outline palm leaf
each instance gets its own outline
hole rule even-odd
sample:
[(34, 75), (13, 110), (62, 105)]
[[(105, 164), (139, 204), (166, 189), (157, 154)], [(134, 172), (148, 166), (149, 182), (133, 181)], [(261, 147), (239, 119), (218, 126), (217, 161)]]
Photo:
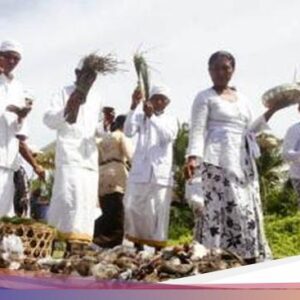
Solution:
[(136, 52), (133, 58), (133, 60), (138, 79), (138, 87), (144, 92), (145, 100), (149, 100), (150, 80), (149, 67), (142, 53), (138, 52)]

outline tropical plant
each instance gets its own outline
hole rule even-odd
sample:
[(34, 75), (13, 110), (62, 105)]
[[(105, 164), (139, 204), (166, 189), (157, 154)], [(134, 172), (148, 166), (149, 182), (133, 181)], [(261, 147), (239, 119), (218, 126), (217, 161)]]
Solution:
[(175, 184), (174, 191), (176, 198), (181, 202), (185, 201), (184, 200), (185, 188), (185, 180), (183, 172), (183, 168), (185, 163), (185, 157), (186, 151), (188, 144), (188, 124), (184, 122), (181, 126), (179, 122), (178, 123), (178, 128), (179, 128), (176, 139), (175, 140), (173, 148), (173, 156), (174, 174)]
[(171, 207), (170, 216), (169, 239), (169, 244), (172, 245), (189, 243), (192, 241), (193, 237), (194, 218), (192, 210), (188, 206), (187, 204), (174, 205), (174, 202)]
[(49, 201), (51, 198), (52, 194), (52, 190), (54, 179), (55, 157), (55, 149), (51, 146), (52, 147), (48, 150), (43, 152), (37, 155), (36, 159), (39, 164), (46, 170), (46, 179), (47, 180), (43, 181), (38, 178), (31, 181), (31, 192), (39, 190), (42, 198)]
[(55, 167), (55, 149), (50, 149), (50, 150), (43, 152), (37, 155), (36, 159), (39, 165), (40, 164), (44, 169), (49, 170), (53, 170)]
[(297, 207), (298, 200), (298, 196), (291, 184), (290, 180), (286, 180), (283, 185), (275, 186), (271, 189), (263, 200), (264, 202), (264, 213), (267, 215), (275, 215), (283, 217), (286, 216), (290, 216), (295, 215), (298, 211), (298, 205)]
[(279, 189), (283, 187), (285, 180), (283, 177), (282, 168), (284, 163), (281, 154), (281, 147), (282, 141), (278, 140), (274, 135), (263, 133), (257, 139), (259, 145), (261, 150), (261, 155), (257, 161), (258, 172), (259, 174), (260, 189), (264, 210), (265, 208), (267, 199), (270, 194), (274, 192), (274, 189)]

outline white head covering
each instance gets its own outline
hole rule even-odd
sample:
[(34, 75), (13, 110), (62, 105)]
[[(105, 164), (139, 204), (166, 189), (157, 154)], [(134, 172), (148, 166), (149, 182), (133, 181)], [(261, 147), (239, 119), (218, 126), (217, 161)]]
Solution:
[(151, 87), (149, 97), (150, 98), (155, 95), (161, 95), (165, 96), (170, 102), (171, 95), (170, 94), (170, 90), (167, 86), (161, 85), (155, 85)]
[(19, 53), (21, 56), (23, 53), (23, 49), (20, 43), (16, 41), (11, 40), (7, 40), (2, 42), (0, 48), (0, 52), (6, 52), (11, 51)]

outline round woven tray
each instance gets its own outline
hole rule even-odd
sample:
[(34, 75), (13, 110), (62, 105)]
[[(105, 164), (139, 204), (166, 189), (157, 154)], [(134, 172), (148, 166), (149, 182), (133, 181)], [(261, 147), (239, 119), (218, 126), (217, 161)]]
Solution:
[(285, 84), (277, 86), (269, 90), (265, 93), (263, 94), (262, 98), (263, 104), (267, 107), (277, 102), (283, 102), (284, 106), (289, 106), (295, 104), (300, 103), (300, 85), (297, 83), (293, 83), (291, 84)]
[(56, 236), (56, 230), (46, 225), (40, 223), (26, 224), (15, 224), (3, 222), (0, 222), (0, 236), (1, 238), (6, 235), (14, 234), (20, 237), (22, 241), (24, 249), (24, 253), (27, 257), (38, 258), (43, 258), (51, 255), (52, 251), (52, 245), (53, 241)]

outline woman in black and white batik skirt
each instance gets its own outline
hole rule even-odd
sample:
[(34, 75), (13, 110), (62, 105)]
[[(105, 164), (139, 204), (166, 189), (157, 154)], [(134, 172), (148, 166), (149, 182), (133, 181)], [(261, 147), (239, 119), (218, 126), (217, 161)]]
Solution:
[(202, 174), (202, 184), (205, 204), (205, 208), (202, 218), (202, 232), (200, 236), (201, 242), (210, 248), (216, 247), (229, 250), (241, 256), (249, 263), (254, 262), (259, 258), (264, 259), (271, 258), (271, 252), (264, 234), (262, 209), (261, 205), (258, 180), (253, 171), (250, 163), (245, 164), (245, 177), (239, 178), (225, 169), (204, 162)]
[(202, 229), (198, 230), (197, 239), (205, 246), (211, 248), (220, 248), (232, 251), (243, 258), (248, 264), (271, 258), (271, 253), (263, 229), (263, 217), (259, 190), (258, 177), (255, 160), (259, 155), (259, 149), (255, 140), (256, 134), (268, 127), (267, 122), (275, 112), (281, 108), (279, 103), (272, 106), (263, 115), (253, 122), (246, 97), (234, 88), (228, 85), (235, 68), (235, 58), (229, 53), (221, 50), (212, 55), (209, 61), (209, 71), (213, 83), (212, 87), (201, 92), (197, 96), (193, 104), (189, 140), (187, 168), (188, 177), (194, 175), (197, 168), (201, 167), (202, 191), (204, 199), (204, 204)]

